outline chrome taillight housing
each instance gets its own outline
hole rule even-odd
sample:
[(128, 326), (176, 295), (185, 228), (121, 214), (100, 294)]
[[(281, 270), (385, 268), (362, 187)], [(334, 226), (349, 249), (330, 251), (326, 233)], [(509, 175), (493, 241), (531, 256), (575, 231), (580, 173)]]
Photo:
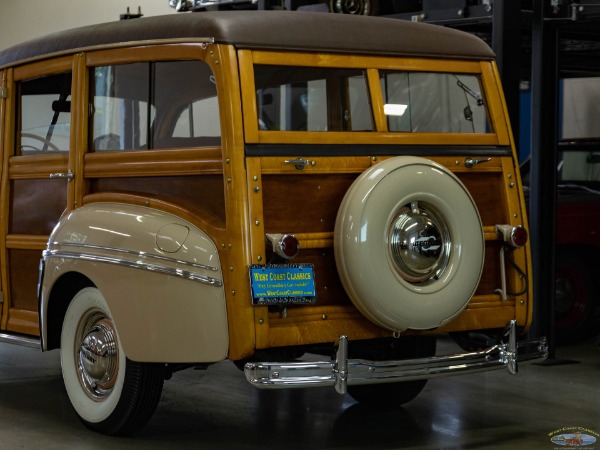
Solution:
[(528, 241), (528, 234), (525, 228), (519, 225), (515, 226), (505, 224), (503, 225), (496, 225), (496, 231), (504, 241), (512, 247), (517, 248), (523, 247)]
[(282, 258), (288, 260), (294, 258), (299, 252), (300, 247), (298, 239), (292, 234), (267, 234), (266, 236), (267, 240), (272, 247), (275, 254)]

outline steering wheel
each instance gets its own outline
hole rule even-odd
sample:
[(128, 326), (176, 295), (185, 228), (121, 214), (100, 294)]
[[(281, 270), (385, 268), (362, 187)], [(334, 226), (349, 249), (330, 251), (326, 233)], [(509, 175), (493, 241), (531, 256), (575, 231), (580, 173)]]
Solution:
[(36, 140), (42, 142), (43, 144), (42, 148), (38, 148), (30, 145), (21, 146), (21, 151), (25, 148), (29, 148), (38, 151), (46, 151), (42, 149), (46, 146), (49, 150), (57, 152), (63, 151), (54, 144), (48, 140), (38, 135), (33, 134), (29, 133), (21, 133), (21, 138), (24, 138)]

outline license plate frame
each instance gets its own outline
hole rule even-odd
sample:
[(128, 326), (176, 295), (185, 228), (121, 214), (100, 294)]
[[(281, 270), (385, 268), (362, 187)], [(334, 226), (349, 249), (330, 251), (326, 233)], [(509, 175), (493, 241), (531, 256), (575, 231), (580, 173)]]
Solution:
[(316, 303), (317, 299), (313, 264), (300, 263), (302, 264), (255, 264), (249, 265), (249, 273), (252, 305), (279, 305), (312, 304)]

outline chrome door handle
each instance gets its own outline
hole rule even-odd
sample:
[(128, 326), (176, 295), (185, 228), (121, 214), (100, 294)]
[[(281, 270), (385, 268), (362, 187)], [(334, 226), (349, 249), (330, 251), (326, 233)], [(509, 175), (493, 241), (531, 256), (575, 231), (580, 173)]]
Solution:
[(464, 160), (464, 164), (466, 168), (471, 168), (476, 165), (482, 163), (491, 161), (492, 157), (485, 158), (475, 159), (468, 157)]
[(315, 161), (310, 161), (305, 159), (297, 158), (293, 160), (285, 160), (284, 163), (287, 164), (292, 164), (298, 170), (303, 170), (305, 166), (310, 165), (315, 165)]
[(73, 179), (74, 175), (72, 171), (70, 170), (66, 173), (51, 173), (49, 176), (49, 178), (54, 179), (66, 179), (69, 181), (71, 181)]

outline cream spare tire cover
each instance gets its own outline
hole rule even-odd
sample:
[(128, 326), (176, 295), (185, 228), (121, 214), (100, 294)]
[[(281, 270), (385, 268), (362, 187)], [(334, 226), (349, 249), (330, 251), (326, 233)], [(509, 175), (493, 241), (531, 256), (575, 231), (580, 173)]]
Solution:
[(361, 313), (377, 325), (393, 331), (409, 329), (432, 329), (449, 322), (464, 309), (479, 283), (484, 259), (484, 238), (480, 217), (475, 204), (467, 189), (453, 173), (435, 162), (417, 157), (401, 156), (386, 160), (373, 166), (360, 175), (349, 188), (340, 206), (335, 224), (334, 243), (336, 264), (340, 278), (349, 297)]

